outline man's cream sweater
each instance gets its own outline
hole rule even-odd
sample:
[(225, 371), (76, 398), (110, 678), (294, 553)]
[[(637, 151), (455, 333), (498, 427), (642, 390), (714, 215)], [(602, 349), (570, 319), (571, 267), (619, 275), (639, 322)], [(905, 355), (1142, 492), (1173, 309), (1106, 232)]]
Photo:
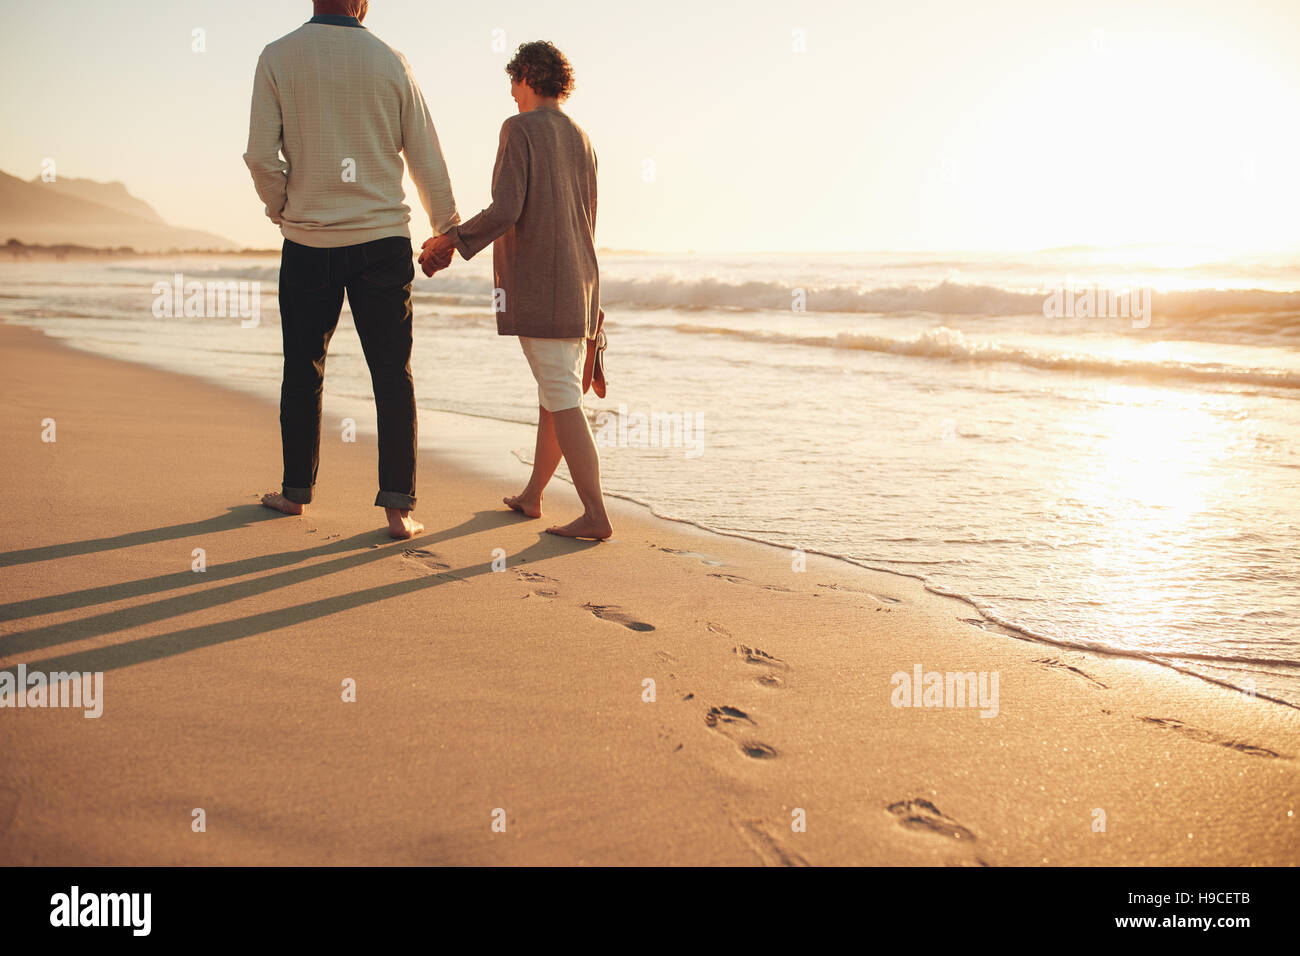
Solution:
[(393, 236), (409, 236), (410, 209), (403, 200), (403, 153), (434, 233), (441, 234), (460, 221), (431, 115), (405, 58), (362, 27), (309, 23), (265, 47), (258, 64), (254, 84), (248, 147), (244, 157), (268, 216), (289, 240), (312, 247), (340, 247)]

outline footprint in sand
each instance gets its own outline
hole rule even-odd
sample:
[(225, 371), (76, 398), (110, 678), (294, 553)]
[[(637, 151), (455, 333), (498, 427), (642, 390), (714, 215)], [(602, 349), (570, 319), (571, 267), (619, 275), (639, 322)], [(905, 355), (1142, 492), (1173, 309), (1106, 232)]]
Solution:
[(651, 547), (671, 555), (682, 557), (694, 558), (707, 565), (712, 566), (722, 566), (723, 562), (710, 556), (696, 552), (651, 545)]
[(726, 723), (735, 723), (743, 721), (754, 724), (748, 714), (738, 708), (725, 705), (721, 707), (710, 707), (705, 718), (706, 725), (711, 727), (716, 726), (719, 722)]
[(838, 584), (836, 583), (826, 584), (818, 583), (818, 587), (828, 590), (866, 595), (878, 601), (893, 604), (901, 604), (902, 600), (894, 597), (876, 594), (868, 589)]
[(402, 552), (402, 558), (437, 572), (449, 570), (451, 565), (441, 561), (437, 553), (424, 549), (409, 549)]
[(734, 648), (734, 653), (742, 658), (745, 663), (766, 667), (773, 667), (784, 670), (789, 670), (789, 666), (781, 659), (760, 649), (741, 644)]
[(829, 590), (863, 594), (871, 594), (866, 589), (848, 586), (835, 583), (825, 584), (827, 583), (818, 583), (817, 587)]
[(769, 745), (750, 737), (744, 730), (744, 725), (757, 726), (747, 713), (736, 707), (725, 705), (710, 707), (705, 716), (706, 726), (724, 733), (736, 742), (741, 752), (752, 759), (771, 759), (778, 756), (777, 751)]
[(744, 823), (740, 829), (750, 846), (769, 866), (808, 867), (809, 863), (804, 857), (786, 846), (772, 834), (770, 830), (759, 821), (749, 820)]
[(1004, 635), (1020, 640), (1029, 640), (1025, 634), (1016, 630), (982, 618), (956, 618), (962, 622), (983, 630)]
[(972, 841), (976, 839), (974, 833), (943, 813), (930, 801), (920, 798), (914, 798), (893, 803), (886, 808), (888, 812), (897, 817), (900, 825), (908, 829), (932, 833), (961, 841)]
[(710, 572), (708, 576), (724, 580), (730, 583), (737, 584), (749, 583), (747, 579), (739, 576), (726, 573), (714, 572)]
[(1056, 658), (1043, 658), (1041, 659), (1035, 659), (1033, 662), (1049, 667), (1061, 669), (1071, 673), (1088, 682), (1102, 689), (1108, 689), (1106, 685), (1097, 680), (1090, 675), (1078, 668), (1065, 663)]
[(1189, 726), (1177, 719), (1141, 716), (1137, 719), (1154, 726), (1173, 731), (1194, 741), (1218, 745), (1249, 755), (1268, 758), (1294, 759), (1289, 755), (1280, 753), (1264, 747), (1239, 741), (1204, 729)]
[(787, 844), (788, 835), (784, 835), (787, 828), (780, 823), (773, 824), (763, 819), (751, 816), (746, 812), (724, 801), (721, 808), (729, 824), (766, 866), (811, 866), (809, 862)]
[[(523, 583), (544, 584), (553, 584), (558, 583), (555, 579), (543, 574), (519, 569), (515, 570), (517, 580)], [(558, 589), (551, 587), (542, 587), (531, 590), (528, 594), (524, 595), (524, 599), (535, 597), (550, 599), (558, 597), (559, 593)]]
[(657, 629), (651, 624), (637, 620), (626, 614), (617, 606), (604, 606), (588, 603), (583, 606), (597, 618), (613, 623), (619, 624), (631, 630), (641, 632), (653, 631)]
[(786, 683), (777, 675), (772, 673), (768, 673), (759, 676), (754, 679), (755, 683), (763, 687), (771, 689), (778, 689), (784, 687)]
[(540, 583), (545, 582), (552, 583), (556, 583), (556, 579), (550, 577), (544, 574), (523, 570), (516, 570), (516, 575), (519, 580), (531, 583)]
[[(753, 583), (749, 579), (733, 574), (717, 572), (709, 572), (709, 576), (735, 584), (749, 584)], [(765, 590), (777, 592), (791, 593), (795, 593), (792, 589), (778, 585), (759, 585)]]

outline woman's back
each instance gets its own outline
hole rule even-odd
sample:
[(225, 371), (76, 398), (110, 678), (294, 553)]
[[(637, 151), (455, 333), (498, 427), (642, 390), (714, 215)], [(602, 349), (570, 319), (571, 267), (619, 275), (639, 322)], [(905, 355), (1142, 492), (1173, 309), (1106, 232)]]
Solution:
[(595, 154), (585, 133), (563, 111), (550, 107), (541, 107), (509, 117), (503, 124), (493, 181), (493, 205), (454, 230), (458, 247), (467, 258), (492, 241), (499, 334), (543, 338), (585, 338), (593, 336), (600, 308), (598, 268), (594, 242), (597, 195)]

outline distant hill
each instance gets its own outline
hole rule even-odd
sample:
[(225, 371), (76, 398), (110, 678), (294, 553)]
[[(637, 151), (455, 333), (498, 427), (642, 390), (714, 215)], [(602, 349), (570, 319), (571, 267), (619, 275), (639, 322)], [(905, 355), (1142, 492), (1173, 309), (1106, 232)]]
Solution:
[(144, 201), (130, 195), (125, 185), (119, 182), (104, 183), (89, 179), (59, 178), (54, 183), (44, 183), (38, 175), (29, 182), (41, 188), (52, 190), (89, 202), (115, 209), (130, 216), (160, 225), (166, 225), (161, 216)]
[(49, 184), (37, 178), (28, 182), (0, 171), (0, 244), (12, 237), (28, 244), (73, 244), (102, 248), (129, 246), (141, 251), (206, 250), (228, 250), (237, 248), (236, 244), (219, 235), (168, 225), (148, 203), (130, 195), (122, 183), (102, 183), (85, 179), (61, 179)]

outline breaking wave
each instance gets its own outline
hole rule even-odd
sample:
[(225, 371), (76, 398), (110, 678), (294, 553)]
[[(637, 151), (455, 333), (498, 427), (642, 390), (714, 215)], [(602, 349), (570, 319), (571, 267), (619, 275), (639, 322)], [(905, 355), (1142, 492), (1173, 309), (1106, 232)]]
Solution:
[(1284, 388), (1300, 388), (1300, 373), (1281, 369), (1249, 368), (1220, 364), (1132, 360), (1063, 352), (1051, 352), (993, 343), (969, 341), (962, 332), (945, 327), (930, 330), (905, 338), (846, 332), (833, 335), (804, 335), (687, 324), (678, 324), (673, 328), (681, 334), (718, 335), (762, 343), (852, 350), (980, 363), (1012, 363), (1044, 370), (1119, 375), (1136, 375), (1148, 378), (1215, 382)]

